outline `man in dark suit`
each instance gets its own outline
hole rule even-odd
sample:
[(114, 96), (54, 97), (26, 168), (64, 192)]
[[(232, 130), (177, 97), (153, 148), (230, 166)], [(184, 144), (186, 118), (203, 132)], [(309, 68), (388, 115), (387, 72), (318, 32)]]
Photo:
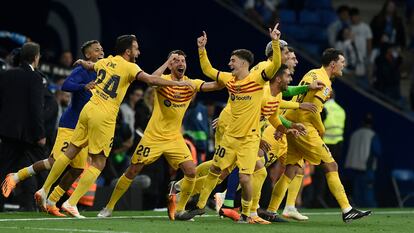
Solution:
[[(44, 92), (43, 79), (35, 70), (39, 64), (40, 54), (40, 46), (32, 42), (28, 42), (23, 45), (21, 49), (20, 60), (20, 66), (9, 70), (0, 74), (0, 137), (1, 141), (0, 148), (0, 179), (4, 179), (8, 173), (21, 167), (27, 166), (38, 160), (47, 157), (44, 146), (46, 142), (44, 123)], [(32, 198), (37, 186), (34, 179), (32, 178), (22, 183), (22, 189), (18, 199), (22, 210), (34, 210), (35, 206)], [(1, 195), (0, 200), (0, 211), (3, 207), (4, 199)]]

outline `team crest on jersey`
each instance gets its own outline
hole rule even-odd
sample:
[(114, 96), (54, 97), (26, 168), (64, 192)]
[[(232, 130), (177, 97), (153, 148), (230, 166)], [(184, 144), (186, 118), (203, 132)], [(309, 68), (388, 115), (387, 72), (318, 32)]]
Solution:
[(326, 98), (327, 97), (330, 95), (330, 89), (327, 87), (326, 87), (323, 92), (323, 94)]
[(171, 101), (167, 99), (165, 101), (164, 99), (164, 104), (166, 107), (170, 107), (171, 105)]
[(240, 93), (241, 87), (239, 86), (235, 86), (234, 88), (236, 92), (236, 93)]

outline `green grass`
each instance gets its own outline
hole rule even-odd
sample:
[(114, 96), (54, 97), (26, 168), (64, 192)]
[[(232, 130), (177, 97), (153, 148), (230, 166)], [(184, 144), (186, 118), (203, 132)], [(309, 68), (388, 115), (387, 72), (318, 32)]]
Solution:
[(0, 232), (40, 232), (44, 233), (55, 232), (90, 232), (94, 233), (113, 232), (158, 232), (162, 233), (169, 232), (185, 233), (190, 232), (205, 233), (203, 232), (216, 233), (226, 232), (239, 233), (244, 232), (255, 233), (255, 231), (262, 233), (269, 232), (287, 232), (292, 233), (296, 232), (305, 233), (329, 233), (354, 232), (358, 233), (397, 232), (414, 232), (414, 209), (374, 209), (373, 215), (363, 219), (346, 224), (342, 222), (341, 216), (337, 209), (320, 209), (316, 210), (302, 210), (302, 212), (307, 214), (311, 219), (305, 222), (274, 223), (270, 225), (258, 225), (236, 224), (228, 219), (221, 219), (216, 216), (214, 212), (208, 212), (206, 216), (196, 218), (194, 222), (169, 221), (164, 212), (142, 211), (122, 211), (114, 212), (114, 218), (100, 219), (95, 218), (97, 212), (83, 212), (82, 214), (90, 218), (80, 220), (68, 218), (56, 218), (43, 213), (27, 212), (18, 212), (0, 213)]

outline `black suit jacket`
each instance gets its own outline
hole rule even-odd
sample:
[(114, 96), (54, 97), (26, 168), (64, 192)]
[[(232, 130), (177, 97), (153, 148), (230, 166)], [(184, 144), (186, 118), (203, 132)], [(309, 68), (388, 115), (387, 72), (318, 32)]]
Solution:
[(43, 79), (27, 64), (23, 64), (19, 67), (11, 69), (0, 74), (0, 137), (18, 140), (34, 144), (40, 139), (46, 136), (45, 135), (43, 110), (44, 100), (44, 94)]

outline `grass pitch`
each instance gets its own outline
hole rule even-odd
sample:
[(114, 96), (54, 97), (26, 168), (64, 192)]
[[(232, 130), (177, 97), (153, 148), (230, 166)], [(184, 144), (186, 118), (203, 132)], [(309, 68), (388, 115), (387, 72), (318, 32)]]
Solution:
[(161, 233), (170, 232), (185, 233), (190, 232), (205, 233), (203, 232), (216, 233), (226, 232), (239, 233), (246, 232), (253, 233), (256, 231), (261, 233), (272, 232), (288, 232), (292, 233), (296, 232), (305, 233), (333, 233), (350, 232), (363, 233), (390, 232), (394, 233), (401, 232), (407, 233), (414, 232), (414, 209), (374, 209), (372, 215), (360, 220), (354, 221), (350, 223), (343, 223), (339, 209), (313, 209), (311, 210), (301, 210), (301, 212), (309, 216), (309, 220), (305, 222), (297, 222), (292, 220), (288, 223), (273, 223), (270, 225), (261, 225), (237, 224), (228, 219), (220, 219), (215, 212), (210, 211), (204, 216), (200, 217), (196, 217), (194, 222), (169, 221), (165, 212), (143, 211), (122, 211), (114, 212), (114, 217), (103, 219), (99, 219), (95, 217), (98, 212), (81, 212), (88, 218), (79, 220), (71, 218), (57, 218), (44, 213), (28, 212), (16, 212), (0, 213), (0, 232), (11, 232), (15, 233), (20, 232), (40, 232), (44, 233), (55, 232), (73, 232), (98, 233), (111, 232), (122, 233), (143, 232), (157, 232)]

